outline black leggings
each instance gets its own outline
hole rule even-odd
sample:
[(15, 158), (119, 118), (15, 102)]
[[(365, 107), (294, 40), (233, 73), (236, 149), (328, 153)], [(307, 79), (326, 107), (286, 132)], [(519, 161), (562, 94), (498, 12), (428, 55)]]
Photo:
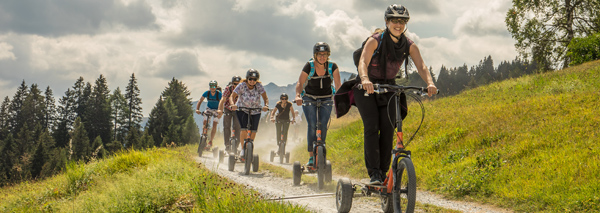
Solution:
[[(364, 90), (359, 90), (355, 88), (354, 91), (354, 99), (362, 119), (364, 128), (364, 151), (366, 167), (370, 176), (375, 172), (381, 172), (384, 176), (389, 169), (391, 161), (391, 152), (393, 148), (393, 140), (395, 128), (395, 124), (394, 124), (396, 114), (395, 107), (396, 104), (393, 99), (389, 101), (393, 97), (393, 93), (379, 94), (372, 94), (368, 96), (364, 96)], [(388, 109), (388, 103), (390, 104)]]
[(224, 141), (225, 145), (228, 146), (230, 145), (231, 130), (232, 126), (235, 131), (235, 135), (233, 137), (237, 138), (239, 141), (239, 137), (241, 129), (239, 121), (237, 117), (237, 115), (236, 111), (232, 111), (228, 109), (224, 109), (223, 123)]
[[(278, 144), (281, 142), (287, 141), (288, 132), (289, 128), (290, 122), (289, 120), (285, 121), (278, 121), (276, 124), (276, 135)], [(281, 137), (282, 133), (283, 135), (283, 140)]]

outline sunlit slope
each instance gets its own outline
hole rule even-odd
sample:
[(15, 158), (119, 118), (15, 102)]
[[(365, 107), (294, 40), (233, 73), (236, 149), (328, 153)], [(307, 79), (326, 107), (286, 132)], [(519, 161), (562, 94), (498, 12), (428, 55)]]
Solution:
[[(408, 147), (417, 171), (418, 187), (456, 197), (479, 200), (492, 203), (519, 211), (600, 211), (600, 138), (600, 60), (563, 70), (509, 80), (466, 91), (456, 96), (425, 102), (426, 116), (423, 126), (418, 134)], [(328, 155), (336, 172), (357, 177), (365, 177), (362, 138), (362, 121), (356, 121), (341, 129), (332, 131), (328, 136)], [(404, 123), (405, 140), (413, 133), (420, 120), (420, 109), (415, 103), (409, 106), (409, 115)]]
[(108, 158), (86, 163), (70, 163), (65, 172), (45, 180), (37, 182), (24, 182), (13, 186), (0, 188), (0, 212), (309, 212), (300, 206), (296, 206), (286, 203), (267, 201), (257, 192), (218, 176), (194, 161), (190, 155), (195, 155), (195, 146), (191, 145), (174, 149), (158, 148), (142, 151), (124, 151)]

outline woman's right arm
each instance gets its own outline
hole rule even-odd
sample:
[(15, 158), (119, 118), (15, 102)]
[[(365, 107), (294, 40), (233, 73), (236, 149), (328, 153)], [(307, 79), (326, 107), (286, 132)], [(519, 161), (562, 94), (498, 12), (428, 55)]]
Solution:
[(358, 73), (364, 90), (366, 90), (368, 94), (372, 94), (374, 92), (372, 82), (371, 83), (368, 77), (368, 65), (370, 62), (372, 58), (373, 54), (377, 48), (378, 44), (377, 40), (371, 37), (370, 37), (367, 41), (363, 49), (363, 51), (360, 58), (358, 66)]
[(297, 84), (296, 87), (296, 96), (294, 101), (295, 101), (298, 106), (300, 106), (302, 103), (302, 99), (301, 95), (302, 91), (304, 88), (303, 86), (308, 76), (308, 75), (306, 72), (302, 71)]

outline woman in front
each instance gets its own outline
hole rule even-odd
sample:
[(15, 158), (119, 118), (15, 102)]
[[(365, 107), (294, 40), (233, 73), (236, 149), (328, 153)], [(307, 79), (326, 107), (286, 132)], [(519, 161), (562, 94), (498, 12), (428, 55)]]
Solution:
[[(408, 11), (404, 6), (394, 4), (387, 7), (384, 16), (386, 27), (385, 31), (375, 32), (366, 42), (358, 64), (358, 72), (363, 89), (370, 95), (365, 97), (364, 91), (354, 88), (354, 99), (362, 119), (364, 127), (364, 151), (366, 168), (371, 179), (369, 184), (382, 184), (385, 178), (391, 162), (391, 153), (393, 146), (394, 127), (389, 119), (396, 116), (394, 101), (389, 101), (392, 97), (393, 93), (374, 94), (373, 84), (395, 84), (395, 78), (403, 61), (411, 57), (422, 79), (428, 84), (429, 96), (433, 95), (436, 88), (429, 72), (423, 60), (416, 44), (405, 36), (406, 25), (410, 18)], [(380, 44), (379, 51), (376, 51)]]
[[(229, 99), (232, 110), (236, 110), (241, 107), (246, 108), (262, 108), (262, 111), (268, 111), (268, 98), (263, 86), (258, 80), (260, 76), (258, 71), (254, 69), (249, 69), (246, 74), (246, 78), (240, 83), (237, 86), (233, 91)], [(250, 139), (254, 140), (256, 135), (260, 119), (261, 110), (251, 110), (241, 109), (237, 111), (237, 117), (239, 121), (242, 133), (240, 135), (240, 141), (243, 145), (240, 156), (244, 156), (245, 143), (243, 143), (247, 136), (248, 135), (244, 133), (249, 129), (251, 133)], [(248, 120), (251, 116), (251, 126), (248, 128)], [(262, 97), (264, 105), (260, 105), (260, 98)], [(236, 102), (233, 101), (237, 98)]]
[[(337, 64), (329, 61), (330, 52), (330, 48), (328, 44), (324, 42), (317, 42), (313, 48), (313, 57), (310, 61), (306, 63), (300, 75), (296, 89), (296, 94), (295, 101), (299, 107), (304, 99), (312, 101), (321, 100), (332, 100), (333, 95), (337, 89), (341, 86), (340, 80), (340, 76)], [(318, 112), (315, 105), (302, 106), (308, 126), (307, 133), (307, 149), (310, 156), (307, 166), (313, 166), (314, 162), (313, 145), (317, 139), (316, 135), (317, 121), (317, 113), (319, 113), (319, 117), (321, 125), (321, 140), (326, 141), (327, 126), (331, 114), (332, 106), (322, 106)]]

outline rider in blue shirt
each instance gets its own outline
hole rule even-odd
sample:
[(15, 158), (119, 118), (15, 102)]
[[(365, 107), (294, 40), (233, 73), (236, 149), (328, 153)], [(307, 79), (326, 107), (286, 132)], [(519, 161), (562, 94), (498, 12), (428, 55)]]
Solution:
[(197, 114), (200, 114), (200, 104), (204, 101), (205, 97), (208, 101), (204, 116), (204, 120), (203, 125), (206, 125), (208, 120), (209, 120), (209, 116), (213, 117), (213, 122), (210, 139), (207, 148), (209, 148), (212, 146), (212, 142), (216, 133), (218, 122), (218, 114), (217, 112), (219, 103), (222, 96), (221, 92), (217, 90), (218, 85), (217, 81), (213, 80), (209, 82), (210, 90), (206, 91), (202, 96), (200, 100), (197, 102), (196, 111)]

